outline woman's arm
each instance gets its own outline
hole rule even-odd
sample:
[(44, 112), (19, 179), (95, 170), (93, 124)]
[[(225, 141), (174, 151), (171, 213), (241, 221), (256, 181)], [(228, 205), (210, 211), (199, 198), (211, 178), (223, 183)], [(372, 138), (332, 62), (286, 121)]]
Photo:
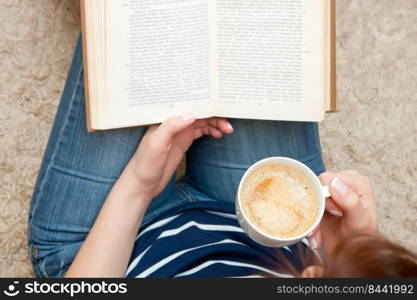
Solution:
[(159, 126), (151, 126), (142, 140), (136, 152), (109, 194), (90, 232), (65, 276), (66, 277), (124, 277), (130, 259), (137, 234), (144, 215), (152, 199), (161, 193), (173, 175), (182, 158), (194, 140), (206, 135), (210, 135), (216, 138), (221, 138), (224, 133), (231, 134), (233, 130), (230, 124), (224, 119), (215, 118), (197, 121), (193, 118), (183, 117), (177, 117), (168, 120)]
[(137, 233), (144, 214), (151, 200), (149, 196), (142, 194), (135, 184), (134, 175), (133, 164), (129, 163), (107, 198), (97, 218), (95, 223), (67, 273), (65, 277), (120, 277), (124, 276), (126, 271)]

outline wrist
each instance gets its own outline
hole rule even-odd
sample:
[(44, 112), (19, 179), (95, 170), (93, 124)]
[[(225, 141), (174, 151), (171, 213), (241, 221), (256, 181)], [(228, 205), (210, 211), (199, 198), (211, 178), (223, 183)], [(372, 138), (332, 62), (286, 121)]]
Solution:
[(118, 181), (121, 189), (123, 189), (126, 194), (128, 199), (132, 199), (134, 201), (142, 203), (149, 205), (152, 200), (152, 197), (144, 187), (138, 184), (137, 177), (134, 166), (131, 162), (129, 162), (120, 177)]

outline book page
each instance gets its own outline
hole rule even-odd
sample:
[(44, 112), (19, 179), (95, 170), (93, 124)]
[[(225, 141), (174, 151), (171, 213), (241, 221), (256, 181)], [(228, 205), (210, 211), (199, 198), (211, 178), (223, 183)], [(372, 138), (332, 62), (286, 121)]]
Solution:
[(326, 0), (217, 0), (217, 44), (218, 68), (217, 72), (218, 84), (217, 115), (228, 117), (277, 120), (321, 121), (324, 116), (326, 97), (326, 68), (327, 11)]
[(108, 94), (105, 113), (106, 127), (120, 127), (158, 123), (172, 116), (193, 113), (201, 118), (213, 116), (214, 112), (210, 100), (209, 28), (208, 0), (107, 0), (109, 20), (108, 53)]

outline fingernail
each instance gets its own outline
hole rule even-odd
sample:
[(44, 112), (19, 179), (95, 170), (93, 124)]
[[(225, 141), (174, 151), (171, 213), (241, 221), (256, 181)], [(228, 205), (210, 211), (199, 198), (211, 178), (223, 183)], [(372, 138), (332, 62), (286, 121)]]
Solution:
[(189, 113), (191, 114), (186, 114), (182, 116), (182, 118), (184, 121), (188, 121), (189, 120), (197, 118), (195, 116), (195, 114)]
[(228, 126), (231, 131), (235, 131), (234, 130), (233, 126), (229, 123), (228, 122)]
[(312, 250), (316, 250), (318, 247), (317, 241), (315, 237), (311, 238), (309, 241), (309, 245)]
[(337, 192), (339, 196), (343, 196), (342, 197), (346, 195), (348, 191), (348, 187), (343, 183), (343, 181), (338, 178), (336, 178), (332, 181), (331, 186), (336, 192)]
[(342, 217), (342, 213), (340, 211), (334, 210), (329, 210), (328, 213), (334, 216), (338, 217)]

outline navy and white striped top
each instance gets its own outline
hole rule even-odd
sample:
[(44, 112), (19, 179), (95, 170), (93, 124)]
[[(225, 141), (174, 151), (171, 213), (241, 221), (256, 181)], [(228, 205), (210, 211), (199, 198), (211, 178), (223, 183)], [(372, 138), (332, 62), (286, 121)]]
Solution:
[[(137, 238), (130, 263), (126, 275), (128, 277), (155, 277), (159, 278), (186, 277), (294, 277), (294, 272), (302, 272), (303, 268), (313, 263), (314, 254), (307, 246), (307, 241), (286, 248), (274, 249), (262, 246), (250, 239), (239, 226), (233, 205), (224, 204), (214, 201), (198, 201), (173, 208), (167, 211), (141, 230)], [(288, 263), (292, 265), (292, 269), (288, 268)]]

